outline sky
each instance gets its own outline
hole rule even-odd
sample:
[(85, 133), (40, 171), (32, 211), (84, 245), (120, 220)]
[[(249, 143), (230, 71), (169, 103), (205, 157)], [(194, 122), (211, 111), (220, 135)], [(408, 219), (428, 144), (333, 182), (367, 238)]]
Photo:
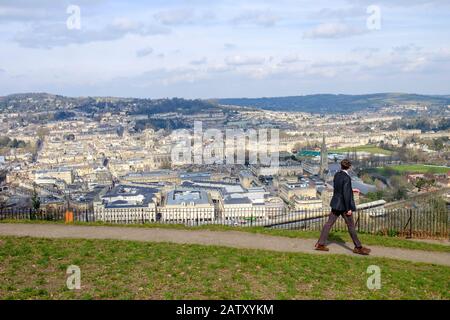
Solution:
[(0, 0), (0, 95), (24, 92), (46, 92), (70, 96), (108, 96), (154, 98), (174, 97), (195, 98), (259, 97), (300, 95), (326, 93), (360, 94), (382, 92), (399, 92), (429, 94), (450, 94), (450, 0), (310, 0), (141, 0), (133, 1), (99, 0)]

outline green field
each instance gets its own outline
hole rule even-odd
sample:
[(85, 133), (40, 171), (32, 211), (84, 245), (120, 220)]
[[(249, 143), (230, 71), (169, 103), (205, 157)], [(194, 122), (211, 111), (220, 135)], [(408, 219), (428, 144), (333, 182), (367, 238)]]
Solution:
[[(235, 231), (246, 232), (293, 238), (310, 239), (319, 239), (320, 231), (292, 230), (273, 229), (261, 227), (235, 227), (219, 225), (207, 225), (195, 227), (186, 226), (181, 224), (159, 224), (155, 223), (137, 224), (111, 224), (99, 222), (93, 223), (76, 222), (77, 225), (123, 227), (136, 228), (165, 228), (172, 229), (195, 230), (226, 231)], [(383, 235), (376, 235), (360, 233), (358, 235), (361, 241), (366, 245), (375, 245), (389, 247), (401, 248), (413, 250), (422, 250), (444, 252), (450, 252), (450, 246), (446, 245), (421, 242), (413, 241), (402, 238)], [(331, 232), (329, 238), (330, 241), (343, 242), (351, 242), (351, 238), (347, 232)], [(61, 224), (62, 222), (19, 220), (0, 220), (0, 223), (28, 223)]]
[[(297, 254), (207, 246), (108, 240), (79, 240), (0, 237), (0, 299), (446, 299), (450, 299), (450, 267), (377, 258), (364, 259), (353, 256)], [(72, 291), (66, 288), (66, 270), (69, 265), (79, 266), (81, 271), (81, 289)], [(375, 264), (381, 268), (381, 290), (369, 290), (366, 285), (368, 276), (367, 267)]]
[(377, 173), (384, 175), (390, 175), (391, 171), (398, 174), (413, 173), (421, 173), (440, 174), (444, 174), (450, 171), (450, 168), (446, 167), (434, 166), (422, 164), (415, 164), (413, 165), (404, 165), (388, 166), (380, 168), (376, 168)]
[(329, 150), (329, 153), (351, 153), (356, 151), (357, 152), (365, 152), (373, 154), (376, 154), (391, 155), (393, 152), (389, 150), (383, 149), (375, 145), (362, 145), (364, 146), (351, 147), (335, 149), (333, 150)]

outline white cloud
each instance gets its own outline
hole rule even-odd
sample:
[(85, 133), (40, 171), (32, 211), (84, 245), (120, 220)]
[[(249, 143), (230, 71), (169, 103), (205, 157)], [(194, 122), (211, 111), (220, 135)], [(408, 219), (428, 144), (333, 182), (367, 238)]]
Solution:
[(336, 68), (346, 67), (353, 66), (357, 65), (357, 62), (354, 60), (348, 60), (344, 61), (324, 61), (316, 62), (312, 64), (312, 67), (323, 68), (327, 68), (331, 67)]
[(196, 59), (192, 60), (190, 63), (192, 65), (202, 65), (206, 64), (208, 60), (207, 59), (206, 57), (202, 57), (204, 58)]
[(131, 84), (135, 86), (139, 86), (144, 87), (155, 85), (160, 85), (167, 86), (179, 83), (192, 83), (197, 81), (209, 77), (206, 73), (199, 70), (195, 68), (189, 67), (181, 67), (177, 68), (161, 68), (147, 71), (137, 76), (132, 77), (115, 79), (114, 81)]
[(447, 0), (394, 0), (396, 1), (388, 0), (379, 0), (375, 1), (371, 0), (346, 0), (349, 2), (358, 5), (362, 5), (367, 6), (375, 4), (380, 5), (394, 7), (409, 7), (425, 5), (436, 6), (446, 6), (450, 5), (450, 2)]
[(233, 71), (234, 68), (232, 66), (220, 64), (216, 64), (216, 65), (209, 66), (206, 71), (209, 73), (225, 73)]
[(136, 56), (140, 58), (145, 57), (150, 55), (154, 52), (153, 48), (149, 47), (145, 47), (147, 48), (143, 48), (136, 51)]
[(192, 25), (204, 25), (213, 24), (217, 21), (215, 12), (208, 9), (198, 10), (192, 7), (187, 8), (178, 8), (162, 10), (157, 12), (153, 15), (154, 20), (159, 23), (163, 25), (170, 26), (180, 26), (180, 27)]
[(187, 24), (191, 23), (195, 21), (195, 13), (193, 9), (187, 8), (182, 9), (178, 9), (168, 10), (161, 11), (155, 14), (154, 17), (157, 21), (165, 25), (174, 25)]
[(225, 43), (224, 45), (224, 49), (227, 50), (233, 50), (237, 48), (238, 47), (234, 44), (230, 43)]
[(49, 12), (42, 8), (37, 8), (33, 10), (23, 8), (13, 7), (9, 7), (0, 5), (0, 22), (16, 21), (20, 21), (41, 20), (49, 18)]
[[(0, 71), (0, 91), (8, 93), (20, 91), (53, 91), (83, 95), (162, 96), (250, 96), (335, 91), (343, 92), (396, 90), (448, 92), (448, 76), (450, 72), (450, 51), (446, 41), (450, 25), (444, 5), (450, 1), (424, 0), (347, 0), (310, 2), (305, 0), (281, 0), (276, 2), (265, 0), (240, 1), (236, 0), (150, 1), (137, 1), (130, 5), (120, 5), (118, 0), (0, 0), (0, 67), (7, 68), (7, 73)], [(366, 29), (366, 9), (368, 4), (379, 4), (382, 8), (383, 29), (375, 32)], [(72, 3), (81, 6), (82, 30), (67, 30), (65, 21), (67, 17), (66, 6)], [(137, 77), (143, 70), (153, 70), (144, 77)], [(38, 50), (34, 48), (50, 48), (53, 50)], [(124, 81), (112, 81), (122, 76)]]
[(353, 7), (341, 8), (324, 8), (316, 12), (312, 15), (313, 18), (334, 19), (342, 19), (358, 17), (367, 16), (366, 8), (365, 7), (355, 6), (351, 6)]
[(269, 11), (261, 11), (255, 10), (253, 11), (248, 11), (244, 12), (232, 19), (232, 23), (239, 25), (246, 25), (250, 24), (255, 25), (266, 27), (272, 27), (281, 20), (280, 17)]
[(71, 44), (83, 44), (93, 42), (117, 40), (129, 34), (144, 36), (148, 36), (166, 34), (170, 33), (170, 29), (155, 25), (148, 25), (127, 19), (119, 19), (100, 29), (89, 29), (84, 27), (80, 30), (68, 30), (65, 23), (42, 23), (34, 24), (28, 29), (19, 33), (14, 37), (14, 41), (24, 47), (35, 48), (49, 48), (61, 46), (65, 46)]
[(368, 29), (353, 27), (343, 23), (323, 23), (312, 29), (308, 30), (304, 32), (303, 37), (309, 39), (320, 39), (318, 38), (335, 39), (349, 37), (366, 33)]
[(265, 58), (261, 57), (251, 56), (246, 56), (236, 55), (234, 56), (230, 56), (225, 59), (225, 63), (230, 66), (240, 66), (255, 65), (259, 65), (264, 63), (265, 62)]
[(409, 44), (396, 46), (395, 45), (392, 49), (394, 54), (398, 54), (396, 53), (403, 54), (409, 52), (417, 52), (421, 50), (421, 48), (412, 43)]
[(281, 63), (284, 64), (291, 64), (296, 63), (302, 61), (302, 60), (299, 54), (291, 54), (287, 56), (286, 56), (281, 59)]
[(66, 17), (66, 10), (68, 5), (75, 4), (81, 7), (83, 12), (84, 12), (91, 8), (108, 1), (104, 0), (76, 0), (74, 4), (69, 0), (0, 0), (0, 23), (17, 22), (26, 23), (44, 21), (49, 22), (58, 20)]

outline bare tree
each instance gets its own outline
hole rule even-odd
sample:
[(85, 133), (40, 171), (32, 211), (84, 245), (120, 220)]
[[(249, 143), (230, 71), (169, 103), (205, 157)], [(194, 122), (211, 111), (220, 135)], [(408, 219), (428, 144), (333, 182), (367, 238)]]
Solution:
[(1, 211), (6, 208), (7, 202), (7, 198), (6, 198), (2, 196), (0, 196), (0, 211)]

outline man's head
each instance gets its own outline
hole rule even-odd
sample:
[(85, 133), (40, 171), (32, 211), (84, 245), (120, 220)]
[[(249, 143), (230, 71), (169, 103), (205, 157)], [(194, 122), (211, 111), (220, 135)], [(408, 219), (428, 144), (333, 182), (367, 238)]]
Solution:
[(349, 170), (352, 165), (351, 161), (347, 159), (345, 159), (341, 161), (341, 169), (344, 170)]

